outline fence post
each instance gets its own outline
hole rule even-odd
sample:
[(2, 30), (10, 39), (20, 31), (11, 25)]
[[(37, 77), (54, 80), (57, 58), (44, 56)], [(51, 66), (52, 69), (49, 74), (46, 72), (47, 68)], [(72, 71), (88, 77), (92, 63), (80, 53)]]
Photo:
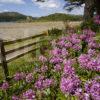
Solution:
[(7, 80), (8, 80), (9, 72), (8, 73), (8, 68), (6, 58), (5, 52), (4, 43), (2, 39), (0, 39), (0, 50), (1, 54), (0, 55), (2, 67), (4, 72), (5, 78)]

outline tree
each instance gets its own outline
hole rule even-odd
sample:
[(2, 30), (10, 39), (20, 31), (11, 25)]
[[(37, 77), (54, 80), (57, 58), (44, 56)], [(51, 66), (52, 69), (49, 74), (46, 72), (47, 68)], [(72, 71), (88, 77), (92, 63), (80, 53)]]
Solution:
[(100, 15), (100, 0), (96, 0), (96, 10), (98, 15)]
[[(64, 0), (67, 1), (66, 6), (65, 4), (65, 8), (69, 9), (67, 10), (71, 9), (71, 11), (74, 7), (78, 7), (82, 5), (83, 4), (85, 4), (84, 9), (84, 20), (86, 20), (86, 21), (92, 18), (93, 18), (94, 13), (98, 14), (99, 16), (100, 14), (100, 5), (99, 4), (100, 0)], [(69, 4), (68, 5), (68, 3), (69, 3)]]

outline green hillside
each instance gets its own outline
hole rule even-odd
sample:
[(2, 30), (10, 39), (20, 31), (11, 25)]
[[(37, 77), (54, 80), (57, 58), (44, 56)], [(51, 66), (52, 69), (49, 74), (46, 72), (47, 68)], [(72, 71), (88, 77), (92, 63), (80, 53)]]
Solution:
[(0, 14), (0, 22), (6, 22), (17, 21), (21, 21), (30, 20), (31, 18), (31, 20), (35, 19), (30, 16), (28, 16), (15, 12), (3, 12), (1, 13)]
[(56, 13), (54, 14), (50, 14), (52, 15), (45, 16), (38, 18), (38, 20), (51, 21), (64, 21), (64, 20), (77, 21), (82, 20), (82, 16), (80, 15), (72, 15), (60, 13)]
[(63, 21), (67, 20), (74, 21), (78, 21), (82, 20), (82, 16), (80, 15), (72, 15), (60, 13), (51, 14), (47, 16), (39, 17), (38, 18), (24, 15), (17, 12), (2, 12), (4, 13), (0, 13), (0, 22), (12, 22), (16, 21), (20, 22), (24, 21), (23, 22), (29, 21), (27, 22), (38, 21)]

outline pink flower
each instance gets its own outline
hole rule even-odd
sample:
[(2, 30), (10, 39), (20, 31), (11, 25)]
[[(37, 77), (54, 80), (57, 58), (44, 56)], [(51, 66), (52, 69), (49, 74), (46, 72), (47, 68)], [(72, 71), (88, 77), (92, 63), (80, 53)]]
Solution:
[(9, 86), (8, 82), (4, 82), (1, 87), (3, 91), (4, 90), (6, 90), (10, 87)]
[(63, 75), (65, 76), (74, 75), (75, 73), (75, 69), (72, 67), (68, 65), (64, 65)]
[(35, 92), (31, 89), (27, 90), (27, 91), (23, 93), (23, 99), (28, 100), (35, 100)]
[(46, 72), (48, 69), (48, 67), (46, 66), (42, 66), (41, 68), (41, 72)]
[(66, 48), (62, 48), (61, 54), (63, 54), (61, 55), (66, 57), (68, 54), (68, 50), (67, 52)]
[(47, 58), (45, 56), (41, 55), (40, 57), (39, 55), (39, 59), (42, 63), (47, 62)]
[(53, 79), (47, 79), (43, 80), (43, 87), (44, 89), (49, 87), (53, 85), (54, 81)]
[(52, 53), (52, 55), (56, 56), (60, 54), (61, 54), (61, 50), (58, 48), (56, 48), (51, 51)]
[(99, 81), (100, 77), (97, 77), (92, 80), (86, 82), (85, 85), (85, 90), (88, 94), (88, 96), (92, 98), (94, 100), (99, 100), (100, 98), (100, 79)]
[(82, 49), (82, 46), (80, 45), (74, 45), (73, 48), (75, 51), (78, 51)]
[(30, 73), (26, 76), (26, 82), (29, 83), (33, 81), (33, 75), (34, 74)]
[(67, 42), (66, 44), (65, 42), (65, 46), (67, 49), (72, 47), (72, 43), (71, 42)]
[(57, 64), (54, 66), (54, 70), (58, 72), (60, 72), (62, 69), (61, 65)]
[(96, 15), (94, 18), (94, 22), (99, 25), (100, 25), (100, 15)]
[(63, 59), (59, 57), (54, 57), (54, 56), (50, 59), (50, 63), (57, 64), (63, 62)]
[(41, 90), (43, 89), (43, 79), (39, 79), (35, 82), (34, 86), (36, 89)]
[(91, 56), (95, 55), (96, 51), (93, 49), (89, 49), (88, 52), (89, 55)]
[(25, 79), (26, 76), (25, 73), (21, 72), (19, 73), (18, 71), (14, 76), (14, 80), (17, 81), (19, 81)]
[(20, 98), (19, 97), (14, 95), (13, 97), (12, 95), (12, 100), (20, 100)]
[(66, 77), (68, 78), (63, 77), (61, 78), (60, 87), (61, 91), (65, 94), (69, 93), (70, 94), (75, 94), (75, 93), (77, 89), (78, 87), (79, 89), (80, 81), (77, 77), (72, 77), (74, 76), (70, 77)]

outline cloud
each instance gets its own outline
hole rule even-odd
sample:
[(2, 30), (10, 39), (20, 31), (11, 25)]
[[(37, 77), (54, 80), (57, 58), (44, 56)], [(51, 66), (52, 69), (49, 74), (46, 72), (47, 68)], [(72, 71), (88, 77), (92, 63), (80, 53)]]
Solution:
[(0, 10), (0, 13), (5, 12), (9, 12), (9, 10), (5, 9), (4, 10)]
[(0, 0), (0, 3), (8, 3), (21, 4), (25, 4), (25, 1), (23, 0)]
[(74, 9), (70, 12), (67, 13), (71, 14), (78, 15), (83, 15), (84, 13), (84, 6), (80, 7)]
[(52, 8), (52, 9), (55, 8), (59, 8), (60, 6), (60, 2), (57, 1), (59, 0), (48, 0), (45, 2), (36, 2), (36, 0), (32, 0), (32, 2), (36, 5), (40, 7), (38, 8), (49, 8), (47, 9)]

